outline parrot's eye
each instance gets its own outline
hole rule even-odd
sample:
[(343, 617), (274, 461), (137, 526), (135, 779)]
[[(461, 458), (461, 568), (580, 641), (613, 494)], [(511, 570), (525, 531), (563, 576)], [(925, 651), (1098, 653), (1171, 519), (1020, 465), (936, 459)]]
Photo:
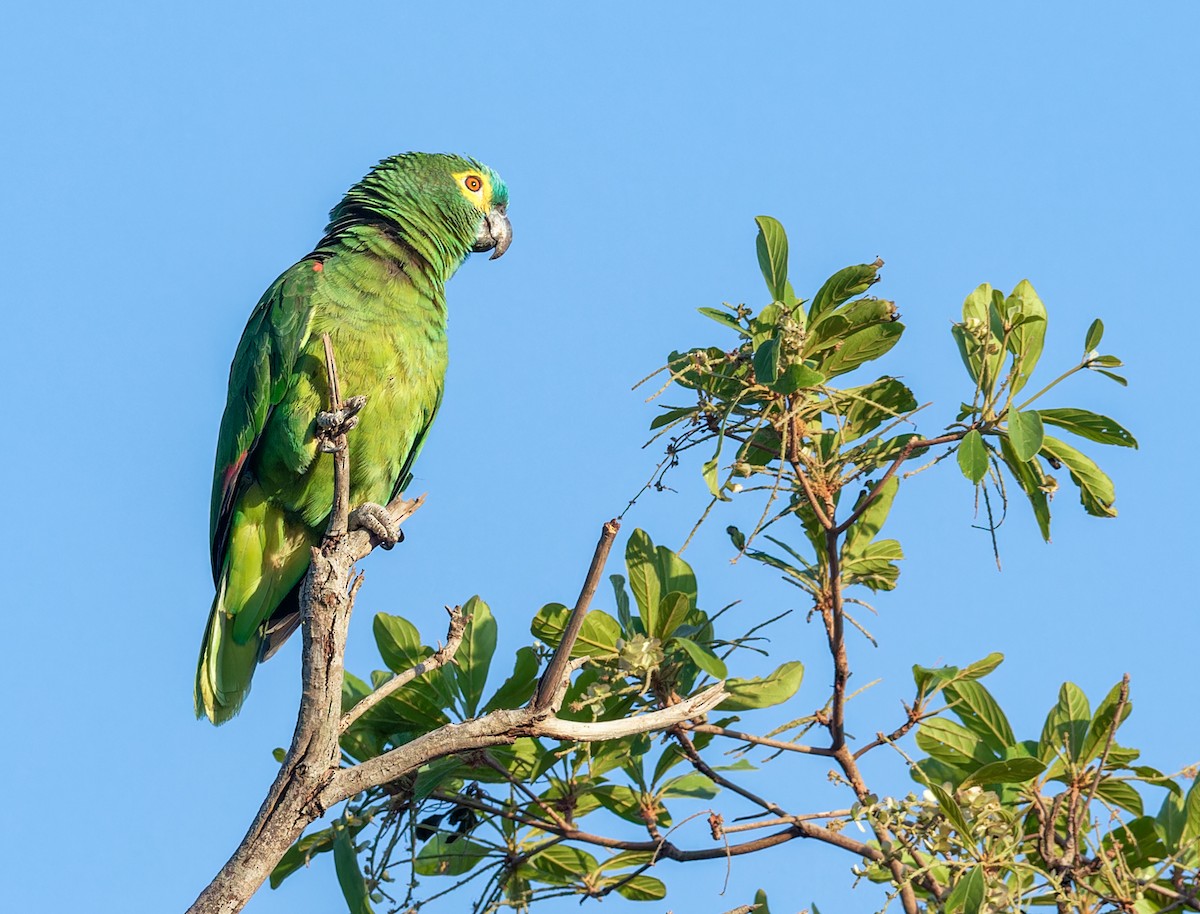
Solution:
[(483, 183), (480, 177), (476, 175), (468, 175), (464, 180), (464, 185), (469, 192), (476, 193), (482, 189)]

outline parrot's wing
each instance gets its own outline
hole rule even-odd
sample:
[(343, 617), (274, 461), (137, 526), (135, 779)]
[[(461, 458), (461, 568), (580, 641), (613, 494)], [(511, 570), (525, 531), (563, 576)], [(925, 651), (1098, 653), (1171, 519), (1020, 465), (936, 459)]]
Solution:
[(312, 316), (312, 292), (320, 272), (319, 262), (305, 260), (295, 265), (280, 276), (264, 294), (249, 318), (231, 365), (227, 401), (221, 423), (217, 446), (210, 517), (210, 542), (214, 581), (219, 583), (234, 505), (245, 482), (243, 469), (253, 454), (272, 410), (282, 399), (290, 384), (296, 359), (309, 338)]
[(442, 402), (444, 388), (439, 384), (436, 397), (431, 409), (423, 414), (421, 424), (393, 488), (389, 501), (398, 497), (407, 487), (412, 479), (411, 469), (421, 449)]

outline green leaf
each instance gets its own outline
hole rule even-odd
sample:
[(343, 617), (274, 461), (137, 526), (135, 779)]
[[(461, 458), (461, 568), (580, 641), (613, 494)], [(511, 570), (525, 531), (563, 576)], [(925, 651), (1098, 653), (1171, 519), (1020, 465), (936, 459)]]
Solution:
[[(1006, 315), (1010, 323), (1017, 323), (1008, 336), (1009, 349), (1015, 354), (1016, 370), (1010, 388), (1014, 394), (1024, 387), (1039, 361), (1043, 348), (1047, 314), (1044, 306), (1031, 284), (1026, 280), (1021, 280), (1005, 303)], [(1019, 315), (1025, 319), (1018, 322), (1013, 320)]]
[(723, 501), (730, 501), (729, 497), (724, 494), (718, 477), (719, 465), (719, 456), (715, 456), (704, 463), (702, 467), (702, 475), (708, 488), (713, 496)]
[(978, 384), (985, 398), (990, 398), (998, 380), (999, 371), (1005, 357), (1005, 350), (1000, 344), (1003, 333), (998, 306), (1003, 306), (1005, 300), (1003, 294), (984, 283), (971, 292), (963, 302), (963, 323), (952, 326), (952, 332), (964, 363), (973, 382)]
[(846, 373), (869, 361), (879, 358), (891, 349), (898, 341), (905, 328), (900, 322), (873, 325), (852, 334), (844, 340), (843, 345), (829, 354), (818, 366), (828, 378)]
[(1043, 455), (1060, 462), (1068, 467), (1071, 480), (1079, 487), (1081, 501), (1087, 513), (1099, 517), (1115, 517), (1117, 512), (1113, 505), (1115, 498), (1115, 489), (1111, 480), (1091, 459), (1066, 443), (1049, 436), (1045, 436), (1042, 449)]
[(1102, 847), (1104, 852), (1114, 852), (1116, 843), (1120, 845), (1120, 854), (1129, 866), (1135, 868), (1151, 865), (1164, 859), (1168, 852), (1160, 836), (1155, 818), (1148, 816), (1139, 816), (1126, 823), (1115, 823), (1112, 831), (1103, 838)]
[(642, 529), (635, 529), (627, 541), (626, 554), (626, 563), (629, 583), (643, 622), (648, 632), (657, 628), (657, 614), (662, 592), (662, 588), (657, 569), (658, 563), (654, 545), (647, 534)]
[(1018, 458), (1008, 437), (1003, 435), (1000, 439), (1001, 454), (1005, 463), (1030, 501), (1040, 531), (1045, 541), (1050, 542), (1050, 514), (1048, 497), (1043, 487), (1044, 477), (1035, 461), (1023, 461)]
[(358, 863), (353, 836), (344, 823), (335, 822), (333, 828), (334, 832), (333, 849), (336, 875), (350, 914), (373, 914), (364, 877)]
[(963, 363), (973, 383), (978, 385), (980, 381), (981, 350), (978, 341), (968, 333), (962, 324), (954, 324), (950, 329)]
[(638, 792), (625, 785), (617, 784), (604, 784), (590, 788), (589, 793), (599, 801), (600, 805), (621, 818), (639, 825), (644, 825), (645, 821), (641, 811), (642, 807), (641, 796)]
[[(842, 552), (843, 558), (851, 558), (862, 551), (879, 533), (889, 514), (899, 487), (899, 478), (893, 475), (880, 489), (875, 498), (863, 509), (861, 514), (847, 530)], [(856, 503), (855, 510), (859, 508), (868, 493), (864, 493)]]
[(921, 722), (916, 737), (917, 746), (934, 758), (972, 771), (980, 766), (996, 761), (996, 755), (979, 736), (959, 724), (940, 718), (932, 718)]
[(777, 301), (786, 301), (787, 292), (788, 248), (787, 236), (781, 224), (773, 217), (761, 215), (754, 219), (758, 226), (756, 245), (759, 265), (770, 295)]
[(763, 308), (759, 314), (750, 320), (751, 328), (751, 347), (756, 350), (764, 341), (776, 335), (781, 316), (783, 315), (781, 302), (777, 301)]
[(691, 610), (695, 608), (697, 592), (695, 575), (689, 564), (675, 553), (663, 546), (655, 547), (649, 536), (640, 528), (631, 534), (626, 546), (626, 561), (629, 583), (639, 610), (645, 633), (659, 637), (656, 633), (663, 631), (667, 620), (661, 616), (663, 595), (675, 592), (685, 595)]
[(1200, 778), (1193, 781), (1192, 785), (1188, 792), (1183, 805), (1184, 822), (1181, 834), (1180, 843), (1185, 844), (1195, 841), (1200, 840)]
[(472, 619), (467, 626), (463, 641), (456, 654), (451, 668), (463, 699), (465, 712), (468, 717), (475, 717), (485, 687), (491, 661), (496, 648), (498, 627), (488, 605), (476, 595), (471, 597), (461, 610)]
[(780, 344), (777, 336), (766, 340), (755, 349), (753, 356), (753, 363), (756, 381), (760, 384), (767, 385), (773, 384), (779, 375), (780, 351)]
[(792, 661), (782, 665), (766, 677), (757, 677), (750, 679), (729, 678), (724, 687), (729, 696), (717, 706), (717, 710), (726, 711), (736, 711), (763, 708), (779, 704), (791, 698), (800, 687), (803, 677), (803, 664), (798, 661)]
[(1128, 386), (1128, 381), (1124, 377), (1109, 371), (1098, 368), (1093, 369), (1094, 370), (1118, 383), (1123, 387)]
[(996, 784), (1017, 784), (1024, 783), (1040, 775), (1047, 768), (1044, 763), (1036, 759), (1025, 757), (1021, 757), (989, 763), (975, 770), (958, 787), (963, 788), (978, 785), (982, 786)]
[(625, 578), (618, 574), (613, 574), (608, 577), (613, 588), (617, 609), (617, 617), (623, 631), (629, 634), (634, 634), (634, 628), (629, 597), (625, 587)]
[(639, 867), (651, 864), (656, 860), (657, 856), (653, 851), (621, 851), (601, 863), (599, 867), (600, 871), (616, 870), (634, 867)]
[(1005, 714), (988, 690), (979, 682), (967, 680), (953, 683), (946, 687), (945, 694), (954, 712), (968, 729), (980, 736), (997, 755), (1003, 755), (1008, 747), (1013, 746), (1017, 741)]
[[(556, 746), (545, 747), (539, 740), (531, 738), (520, 738), (510, 745), (494, 746), (487, 751), (508, 773), (527, 783), (534, 782), (559, 760), (556, 754)], [(503, 775), (489, 768), (473, 767), (471, 776), (475, 779), (482, 781), (489, 779), (490, 783), (507, 783), (508, 779)]]
[[(577, 641), (571, 652), (571, 657), (611, 655), (617, 652), (616, 641), (621, 635), (620, 626), (612, 616), (600, 610), (590, 610), (584, 618)], [(534, 636), (550, 646), (556, 646), (561, 642), (571, 611), (561, 603), (550, 603), (542, 607), (535, 616), (531, 624), (531, 631)]]
[(840, 426), (844, 441), (853, 441), (873, 431), (885, 422), (890, 422), (909, 413), (917, 407), (917, 401), (911, 390), (896, 378), (883, 377), (870, 384), (831, 393), (830, 400), (823, 411), (829, 413)]
[(978, 430), (972, 429), (963, 438), (957, 451), (957, 458), (958, 464), (964, 476), (969, 480), (977, 484), (983, 480), (987, 473), (988, 467), (988, 454), (981, 435)]
[(668, 798), (712, 799), (720, 791), (711, 779), (700, 773), (694, 772), (671, 779), (666, 782), (660, 791), (660, 796)]
[[(615, 890), (621, 896), (634, 901), (657, 901), (666, 897), (667, 891), (665, 884), (657, 878), (641, 874), (622, 882)], [(609, 883), (620, 881), (614, 877)]]
[(1142, 765), (1131, 766), (1131, 769), (1137, 778), (1155, 786), (1160, 786), (1181, 796), (1183, 792), (1179, 785), (1171, 778), (1152, 766)]
[(802, 352), (805, 358), (819, 359), (828, 356), (828, 351), (844, 346), (847, 339), (859, 331), (881, 324), (889, 324), (898, 320), (898, 312), (894, 302), (873, 297), (864, 297), (849, 302), (819, 317), (808, 330), (803, 343)]
[(312, 857), (318, 854), (327, 852), (333, 849), (334, 837), (332, 828), (326, 828), (300, 838), (285, 852), (270, 874), (270, 887), (275, 890), (290, 874), (307, 865)]
[(676, 636), (672, 639), (673, 643), (683, 648), (699, 669), (718, 680), (726, 679), (728, 674), (726, 666), (717, 656), (707, 649), (688, 638)]
[(665, 594), (660, 601), (658, 617), (659, 631), (649, 631), (650, 635), (664, 641), (670, 638), (679, 627), (683, 625), (691, 609), (691, 600), (687, 594), (675, 591)]
[(961, 767), (948, 764), (933, 758), (925, 758), (918, 761), (910, 769), (910, 776), (918, 783), (924, 786), (949, 784), (954, 789), (965, 780), (969, 772)]
[(658, 546), (655, 550), (655, 560), (656, 568), (662, 593), (680, 592), (688, 596), (692, 608), (696, 608), (697, 592), (696, 576), (690, 565), (676, 553), (664, 546)]
[(993, 652), (970, 664), (962, 670), (961, 678), (965, 680), (977, 680), (989, 674), (1001, 665), (1004, 659), (1003, 652)]
[(929, 790), (933, 793), (939, 808), (950, 824), (962, 838), (969, 842), (972, 840), (972, 833), (959, 805), (952, 795), (939, 785), (930, 783)]
[(904, 556), (900, 543), (894, 539), (885, 539), (872, 542), (855, 555), (845, 558), (842, 567), (843, 577), (846, 585), (859, 584), (876, 591), (889, 591), (895, 588), (900, 572), (894, 562), (902, 560)]
[(489, 853), (489, 848), (464, 837), (438, 833), (421, 849), (414, 861), (413, 868), (416, 874), (424, 876), (458, 876), (467, 873), (483, 860)]
[(556, 885), (572, 885), (579, 881), (584, 875), (596, 871), (599, 865), (593, 856), (579, 848), (564, 843), (550, 846), (531, 858), (530, 864), (536, 869), (541, 880)]
[(1164, 839), (1169, 846), (1178, 846), (1181, 842), (1186, 822), (1185, 802), (1184, 798), (1173, 793), (1168, 793), (1164, 799), (1156, 818)]
[(668, 409), (653, 420), (650, 425), (650, 430), (654, 430), (671, 424), (683, 418), (697, 414), (697, 407), (691, 406), (692, 407), (674, 408)]
[(1044, 423), (1056, 426), (1079, 436), (1099, 443), (1127, 447), (1138, 448), (1138, 443), (1130, 432), (1111, 418), (1085, 410), (1072, 408), (1057, 408), (1036, 411), (1041, 417)]
[(1104, 331), (1104, 326), (1101, 320), (1098, 318), (1091, 323), (1086, 334), (1084, 346), (1084, 351), (1085, 355), (1096, 349), (1101, 341)]
[(725, 311), (708, 307), (701, 307), (697, 309), (699, 313), (736, 332), (745, 337), (746, 332), (735, 316)]
[(657, 784), (670, 769), (687, 760), (686, 756), (676, 744), (668, 743), (656, 763), (651, 784)]
[(1099, 355), (1089, 360), (1088, 365), (1091, 367), (1111, 368), (1120, 367), (1124, 364), (1121, 359), (1113, 355)]
[(770, 386), (775, 392), (787, 395), (794, 393), (798, 390), (817, 387), (825, 383), (825, 375), (820, 372), (801, 364), (789, 364)]
[(456, 774), (466, 767), (459, 758), (451, 756), (435, 760), (419, 769), (412, 789), (414, 800), (418, 802), (425, 800), (436, 790), (454, 780)]
[(1120, 699), (1123, 683), (1117, 682), (1101, 702), (1091, 720), (1079, 759), (1080, 764), (1087, 764), (1101, 755), (1110, 735), (1132, 712), (1132, 702), (1127, 700), (1122, 708), (1120, 720), (1115, 720), (1117, 707), (1121, 704)]
[(860, 264), (844, 268), (833, 275), (823, 284), (812, 301), (809, 312), (809, 324), (821, 314), (838, 306), (855, 296), (867, 291), (873, 284), (879, 281), (878, 271), (883, 265), (882, 259), (870, 264)]
[(500, 709), (516, 709), (522, 706), (532, 697), (538, 681), (539, 663), (537, 654), (531, 647), (523, 646), (517, 650), (513, 673), (504, 682), (483, 708), (484, 713)]
[(1008, 436), (1018, 460), (1026, 462), (1032, 459), (1042, 447), (1044, 434), (1041, 416), (1035, 411), (1018, 412), (1013, 410), (1008, 417)]
[(983, 908), (987, 889), (984, 871), (982, 867), (977, 866), (970, 869), (966, 876), (960, 878), (947, 898), (944, 909), (947, 914), (978, 914)]
[(400, 616), (378, 613), (374, 618), (373, 631), (381, 657), (390, 670), (396, 673), (404, 672), (413, 667), (431, 653), (422, 645), (419, 632), (415, 626)]
[(1129, 812), (1135, 816), (1142, 816), (1144, 811), (1142, 799), (1135, 788), (1127, 782), (1110, 778), (1103, 778), (1096, 791), (1097, 797), (1112, 805), (1116, 806)]
[(1044, 761), (1051, 762), (1056, 758), (1055, 748), (1065, 749), (1069, 758), (1076, 761), (1081, 753), (1092, 717), (1086, 695), (1074, 683), (1066, 682), (1060, 688), (1058, 703), (1049, 713), (1046, 719), (1039, 744), (1038, 755)]

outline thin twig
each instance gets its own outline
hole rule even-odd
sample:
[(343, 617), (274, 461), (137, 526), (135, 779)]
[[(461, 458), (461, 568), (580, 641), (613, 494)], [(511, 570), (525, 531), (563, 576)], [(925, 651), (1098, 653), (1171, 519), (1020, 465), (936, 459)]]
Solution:
[(1108, 733), (1104, 749), (1100, 758), (1095, 778), (1091, 786), (1084, 808), (1085, 810), (1090, 806), (1094, 799), (1102, 778), (1104, 767), (1115, 738), (1115, 734), (1121, 723), (1121, 716), (1128, 700), (1130, 688), (1130, 675), (1125, 673), (1120, 686), (1118, 703), (1115, 711), (1113, 721)]
[(568, 620), (562, 639), (538, 685), (531, 708), (541, 710), (550, 708), (552, 700), (559, 688), (569, 662), (571, 653), (580, 631), (616, 535), (620, 528), (620, 521), (613, 519), (604, 524), (577, 602)]
[(778, 816), (790, 818), (790, 814), (776, 803), (760, 797), (718, 773), (701, 758), (691, 741), (681, 727), (675, 727), (671, 732), (686, 756), (696, 770), (718, 784)]
[(553, 807), (540, 798), (523, 782), (502, 765), (489, 753), (484, 752), (483, 757), (483, 762), (506, 779), (512, 788), (525, 795), (527, 799), (538, 807), (559, 828), (569, 828), (568, 824)]
[(684, 850), (666, 839), (641, 841), (612, 838), (575, 829), (559, 829), (551, 823), (533, 818), (508, 808), (488, 804), (476, 798), (435, 792), (433, 798), (464, 806), (569, 839), (608, 849), (657, 853), (659, 859), (668, 859), (680, 862), (715, 859), (752, 853), (798, 838), (815, 839), (877, 862), (884, 861), (884, 854), (877, 848), (856, 840), (843, 833), (801, 821), (787, 829), (750, 841), (725, 847), (712, 847), (693, 850)]
[(722, 826), (722, 831), (726, 833), (735, 833), (769, 827), (794, 824), (798, 822), (815, 820), (847, 817), (851, 815), (851, 809), (830, 811), (769, 819), (746, 823), (738, 825)]
[(726, 737), (765, 747), (794, 752), (829, 757), (834, 755), (833, 751), (827, 748), (806, 746), (784, 741), (776, 740), (709, 724), (684, 724), (685, 729), (700, 733), (707, 733)]
[(461, 607), (457, 606), (450, 611), (450, 621), (447, 636), (447, 643), (432, 655), (409, 669), (397, 674), (362, 699), (352, 708), (343, 715), (339, 727), (339, 732), (344, 733), (356, 720), (373, 707), (419, 676), (437, 669), (451, 661), (462, 642), (467, 624), (471, 619), (462, 612)]
[[(334, 496), (326, 536), (332, 539), (340, 538), (347, 532), (349, 509), (349, 450), (345, 434), (343, 431), (334, 438), (332, 456), (334, 463)], [(323, 333), (322, 338), (325, 356), (327, 380), (329, 391), (329, 412), (336, 413), (342, 408), (342, 402), (339, 378), (331, 340), (329, 333)]]
[(964, 430), (930, 439), (922, 439), (918, 436), (914, 436), (906, 443), (892, 463), (868, 494), (844, 521), (835, 528), (835, 532), (839, 535), (845, 532), (861, 515), (878, 496), (887, 482), (914, 451), (960, 440), (968, 433)]
[(908, 718), (906, 722), (888, 734), (878, 732), (876, 739), (862, 747), (854, 753), (853, 757), (856, 761), (866, 754), (879, 746), (895, 742), (903, 737), (917, 724), (927, 718), (935, 715), (923, 712), (921, 700), (911, 707), (906, 707)]

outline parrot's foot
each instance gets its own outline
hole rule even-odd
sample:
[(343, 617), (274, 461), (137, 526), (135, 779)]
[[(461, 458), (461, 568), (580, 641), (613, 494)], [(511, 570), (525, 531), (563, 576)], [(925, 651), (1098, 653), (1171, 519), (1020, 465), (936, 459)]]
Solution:
[(322, 452), (331, 453), (340, 450), (336, 439), (352, 430), (359, 422), (358, 414), (367, 402), (366, 396), (355, 396), (346, 400), (340, 409), (318, 413), (316, 420), (316, 436), (319, 448)]
[(365, 529), (381, 541), (384, 549), (390, 549), (404, 539), (403, 532), (393, 520), (386, 508), (376, 503), (366, 502), (355, 508), (349, 515), (349, 527)]

